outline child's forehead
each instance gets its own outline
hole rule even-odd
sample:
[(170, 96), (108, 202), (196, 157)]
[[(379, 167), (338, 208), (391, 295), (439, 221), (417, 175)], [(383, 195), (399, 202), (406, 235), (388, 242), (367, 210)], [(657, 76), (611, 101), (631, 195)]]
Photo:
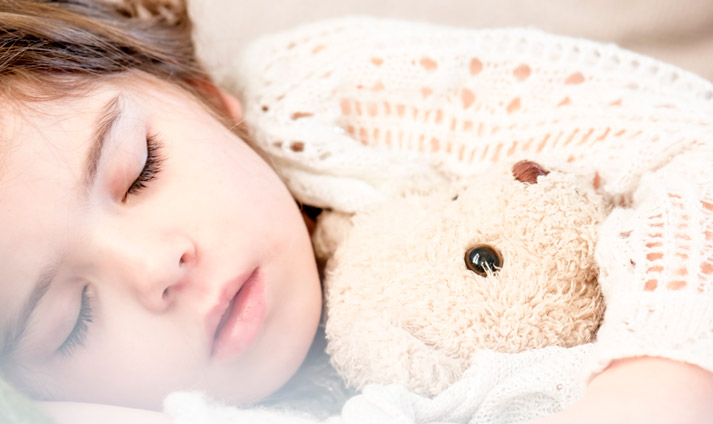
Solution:
[(158, 100), (162, 104), (167, 106), (183, 99), (176, 96), (181, 91), (172, 84), (158, 81), (150, 81), (145, 77), (134, 75), (125, 75), (120, 77), (108, 78), (98, 81), (88, 81), (86, 87), (70, 91), (63, 91), (61, 96), (55, 96), (50, 93), (40, 93), (13, 99), (0, 97), (0, 139), (7, 141), (22, 139), (27, 131), (50, 132), (57, 130), (65, 130), (72, 125), (83, 127), (89, 127), (106, 108), (107, 103), (117, 98), (121, 98), (125, 108), (136, 108), (146, 99)]
[[(118, 99), (131, 96), (123, 90), (112, 84), (101, 84), (84, 91), (83, 95), (71, 95), (40, 101), (31, 100), (2, 102), (0, 117), (0, 189), (23, 176), (33, 175), (42, 180), (52, 177), (52, 173), (45, 175), (52, 169), (78, 169), (82, 164), (86, 149), (91, 143), (100, 124), (110, 105)], [(32, 166), (35, 164), (43, 164), (43, 166)]]
[[(107, 89), (94, 90), (86, 95), (80, 96), (67, 96), (51, 100), (37, 101), (15, 101), (1, 102), (0, 111), (0, 161), (6, 161), (17, 152), (28, 148), (39, 151), (45, 150), (67, 135), (81, 137), (90, 129), (96, 119), (101, 103), (111, 96)], [(37, 141), (47, 141), (39, 145)]]
[(119, 92), (126, 96), (157, 95), (169, 96), (182, 92), (177, 85), (140, 72), (126, 72), (126, 73), (104, 76), (100, 78), (52, 78), (42, 83), (35, 84), (17, 81), (17, 85), (11, 90), (4, 90), (0, 95), (0, 111), (18, 114), (43, 115), (55, 115), (59, 116), (73, 113), (76, 108), (84, 108), (94, 102), (101, 102), (101, 99), (116, 96)]
[(16, 132), (21, 128), (29, 126), (40, 127), (50, 127), (62, 121), (66, 121), (68, 117), (76, 117), (79, 111), (84, 116), (89, 116), (94, 108), (92, 106), (101, 102), (103, 98), (111, 96), (111, 92), (119, 90), (115, 85), (107, 82), (98, 84), (94, 83), (79, 90), (65, 90), (58, 94), (31, 88), (26, 89), (15, 96), (8, 95), (0, 97), (0, 131), (4, 133), (11, 132)]

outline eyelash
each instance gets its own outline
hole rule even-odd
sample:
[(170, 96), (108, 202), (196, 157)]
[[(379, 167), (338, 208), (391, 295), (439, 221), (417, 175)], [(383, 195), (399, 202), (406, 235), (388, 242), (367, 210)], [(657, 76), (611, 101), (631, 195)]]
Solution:
[(162, 146), (155, 135), (149, 135), (146, 140), (147, 154), (146, 160), (144, 166), (139, 175), (127, 190), (123, 200), (125, 201), (128, 196), (137, 194), (146, 187), (148, 183), (156, 178), (161, 169), (163, 158), (160, 153), (161, 148)]
[(83, 288), (81, 299), (81, 304), (79, 313), (74, 327), (69, 335), (58, 349), (60, 353), (66, 356), (70, 356), (77, 347), (83, 346), (89, 326), (93, 321), (94, 317), (93, 312), (93, 298), (88, 285)]

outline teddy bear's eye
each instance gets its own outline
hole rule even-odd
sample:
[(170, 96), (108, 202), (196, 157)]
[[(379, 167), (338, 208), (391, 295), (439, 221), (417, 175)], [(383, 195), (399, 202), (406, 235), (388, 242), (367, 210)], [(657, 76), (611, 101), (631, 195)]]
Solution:
[(482, 276), (486, 276), (489, 269), (493, 274), (501, 269), (503, 262), (502, 256), (499, 251), (491, 246), (482, 244), (484, 245), (476, 245), (468, 250), (465, 255), (465, 262), (468, 269)]

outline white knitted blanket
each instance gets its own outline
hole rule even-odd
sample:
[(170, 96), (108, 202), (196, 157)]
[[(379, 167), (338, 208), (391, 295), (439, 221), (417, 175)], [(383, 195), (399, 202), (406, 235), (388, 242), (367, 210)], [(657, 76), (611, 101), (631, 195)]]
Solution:
[(516, 354), (506, 354), (486, 351), (476, 355), (471, 368), (455, 383), (437, 396), (431, 399), (414, 394), (397, 385), (372, 385), (365, 388), (363, 393), (352, 398), (346, 403), (340, 415), (321, 421), (312, 418), (303, 411), (288, 412), (266, 409), (243, 409), (218, 403), (199, 393), (180, 392), (170, 395), (165, 402), (165, 409), (173, 418), (175, 424), (228, 424), (251, 423), (278, 424), (315, 424), (319, 422), (330, 424), (411, 424), (435, 422), (482, 424), (503, 424), (520, 422), (558, 412), (583, 394), (585, 385), (583, 365), (590, 344), (568, 349), (553, 347)]

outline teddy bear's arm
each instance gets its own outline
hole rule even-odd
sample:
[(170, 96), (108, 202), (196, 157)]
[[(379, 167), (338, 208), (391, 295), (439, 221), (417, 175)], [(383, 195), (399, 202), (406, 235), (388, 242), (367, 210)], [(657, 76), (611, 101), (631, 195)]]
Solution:
[(400, 384), (418, 393), (425, 394), (436, 394), (457, 380), (462, 374), (466, 366), (465, 362), (448, 356), (442, 352), (429, 346), (401, 327), (399, 323), (376, 311), (366, 311), (361, 308), (355, 316), (356, 304), (353, 308), (341, 303), (334, 313), (328, 315), (326, 332), (329, 342), (328, 349), (333, 365), (344, 376), (348, 383), (358, 388), (370, 383), (389, 384)]

